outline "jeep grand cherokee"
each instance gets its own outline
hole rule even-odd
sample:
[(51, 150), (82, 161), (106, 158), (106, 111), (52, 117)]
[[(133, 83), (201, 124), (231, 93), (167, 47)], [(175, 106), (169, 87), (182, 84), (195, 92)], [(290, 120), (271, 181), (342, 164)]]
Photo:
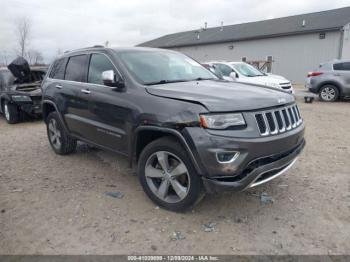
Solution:
[(208, 192), (219, 192), (224, 190), (239, 191), (264, 183), (280, 175), (293, 165), (298, 155), (304, 146), (304, 124), (293, 96), (284, 92), (250, 84), (228, 82), (220, 80), (209, 71), (187, 56), (174, 51), (148, 48), (137, 48), (115, 49), (95, 47), (73, 51), (65, 54), (53, 63), (43, 83), (43, 114), (47, 127), (48, 138), (53, 150), (58, 154), (69, 154), (75, 150), (78, 139), (98, 147), (120, 153), (127, 156), (131, 165), (137, 162), (137, 172), (145, 193), (158, 205), (174, 211), (184, 210), (194, 204), (199, 198), (204, 189)]

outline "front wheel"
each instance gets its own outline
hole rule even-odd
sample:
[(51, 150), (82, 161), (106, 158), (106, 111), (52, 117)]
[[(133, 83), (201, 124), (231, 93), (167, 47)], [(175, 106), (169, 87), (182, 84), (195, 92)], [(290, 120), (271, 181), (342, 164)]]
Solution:
[(57, 113), (58, 112), (53, 112), (48, 115), (46, 123), (47, 123), (47, 133), (50, 144), (55, 153), (62, 155), (65, 155), (74, 152), (76, 148), (77, 144), (77, 140), (71, 137), (66, 131), (63, 127), (63, 125)]
[(202, 193), (202, 182), (193, 165), (189, 158), (187, 153), (179, 143), (174, 139), (168, 137), (164, 137), (154, 141), (147, 145), (140, 155), (138, 166), (138, 174), (142, 187), (151, 200), (163, 208), (173, 211), (183, 211), (191, 207), (198, 200)]
[(325, 85), (320, 89), (319, 96), (322, 101), (331, 102), (333, 102), (337, 100), (339, 96), (339, 92), (337, 88), (338, 87), (336, 87), (332, 85)]

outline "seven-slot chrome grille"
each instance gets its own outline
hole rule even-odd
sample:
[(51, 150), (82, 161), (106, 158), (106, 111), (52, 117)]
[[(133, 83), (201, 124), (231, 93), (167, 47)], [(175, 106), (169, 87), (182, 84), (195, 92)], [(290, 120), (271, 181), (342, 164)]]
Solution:
[(269, 110), (261, 112), (255, 113), (255, 117), (261, 136), (273, 135), (285, 132), (295, 128), (302, 123), (302, 119), (298, 108), (296, 104), (284, 107), (276, 109)]

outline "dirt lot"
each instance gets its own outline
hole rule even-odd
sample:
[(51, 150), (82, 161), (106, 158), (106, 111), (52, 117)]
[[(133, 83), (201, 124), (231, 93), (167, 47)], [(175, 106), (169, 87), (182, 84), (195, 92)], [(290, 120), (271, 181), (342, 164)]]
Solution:
[[(307, 146), (295, 166), (283, 176), (265, 185), (240, 193), (207, 196), (194, 210), (184, 214), (173, 213), (157, 208), (144, 194), (133, 171), (128, 168), (126, 159), (118, 156), (81, 145), (76, 154), (62, 157), (54, 154), (48, 143), (44, 124), (39, 121), (8, 125), (0, 117), (0, 254), (176, 254), (312, 254), (350, 254), (350, 102), (304, 104), (300, 101), (300, 108), (307, 126), (306, 134)], [(104, 195), (111, 191), (122, 191), (125, 195), (120, 199)], [(261, 194), (272, 197), (273, 202), (262, 202)], [(174, 231), (178, 231), (177, 240), (171, 240)], [(205, 229), (204, 224), (209, 224), (209, 229)]]

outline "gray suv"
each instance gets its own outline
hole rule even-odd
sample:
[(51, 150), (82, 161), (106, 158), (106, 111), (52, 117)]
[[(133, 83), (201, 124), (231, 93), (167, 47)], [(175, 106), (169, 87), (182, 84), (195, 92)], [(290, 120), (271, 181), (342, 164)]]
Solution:
[(321, 100), (331, 102), (335, 101), (340, 98), (346, 98), (350, 97), (350, 60), (348, 61), (335, 60), (327, 63), (321, 64), (317, 70), (309, 73), (306, 82), (306, 88), (308, 88), (310, 92), (318, 94)]
[(131, 165), (137, 165), (137, 171), (141, 185), (148, 196), (158, 205), (171, 210), (178, 211), (188, 208), (199, 199), (204, 189), (208, 192), (220, 192), (226, 190), (239, 191), (262, 184), (279, 176), (294, 164), (298, 155), (304, 146), (304, 125), (293, 95), (270, 88), (241, 83), (234, 83), (220, 80), (208, 70), (184, 54), (168, 50), (145, 48), (131, 48), (115, 49), (95, 47), (77, 50), (65, 54), (54, 62), (42, 84), (43, 94), (43, 116), (47, 126), (48, 140), (54, 152), (61, 155), (73, 153), (78, 139), (101, 148), (122, 154), (127, 157)]

